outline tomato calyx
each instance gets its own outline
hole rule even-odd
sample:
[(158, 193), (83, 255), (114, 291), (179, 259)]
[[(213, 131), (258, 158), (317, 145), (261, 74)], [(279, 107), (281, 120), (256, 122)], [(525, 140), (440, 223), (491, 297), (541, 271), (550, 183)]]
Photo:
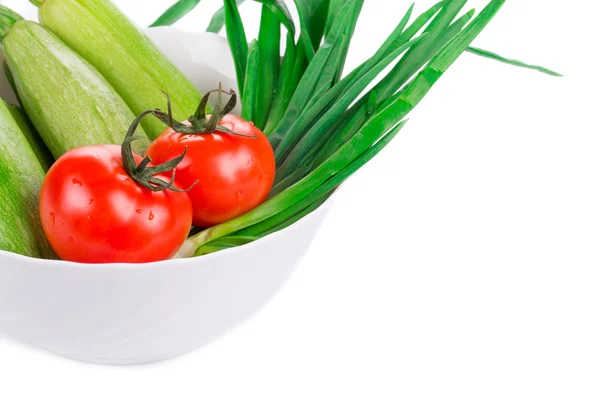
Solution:
[[(153, 115), (159, 118), (165, 113), (160, 110), (150, 110), (143, 113), (135, 119), (129, 129), (121, 147), (121, 151), (123, 166), (127, 174), (137, 183), (143, 187), (153, 192), (158, 192), (168, 190), (179, 192), (187, 192), (195, 186), (198, 182), (196, 182), (186, 190), (179, 189), (175, 184), (176, 172), (176, 168), (184, 159), (187, 153), (187, 146), (180, 156), (171, 160), (155, 166), (150, 166), (152, 159), (147, 156), (143, 158), (141, 162), (137, 164), (132, 147), (132, 143), (138, 140), (148, 140), (148, 138), (143, 136), (136, 136), (135, 133), (143, 119), (149, 115)], [(154, 175), (167, 173), (172, 172), (170, 181), (168, 182), (158, 178)]]
[[(220, 83), (219, 88), (208, 92), (202, 99), (194, 115), (188, 118), (189, 125), (177, 121), (173, 119), (170, 96), (163, 91), (167, 98), (168, 110), (167, 114), (157, 109), (153, 114), (175, 132), (183, 134), (211, 134), (217, 132), (226, 133), (231, 135), (245, 137), (256, 140), (259, 136), (242, 134), (235, 132), (220, 124), (221, 120), (235, 108), (237, 101), (237, 93), (232, 88), (228, 91), (223, 90)], [(208, 118), (206, 110), (210, 97), (212, 93), (217, 93), (217, 100), (213, 111), (210, 118)], [(231, 97), (223, 107), (223, 93)]]

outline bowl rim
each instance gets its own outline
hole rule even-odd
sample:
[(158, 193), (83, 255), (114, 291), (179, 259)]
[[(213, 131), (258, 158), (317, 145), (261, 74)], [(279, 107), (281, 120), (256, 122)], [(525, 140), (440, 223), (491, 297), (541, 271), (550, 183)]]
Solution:
[[(175, 266), (187, 264), (191, 262), (204, 263), (208, 263), (219, 257), (225, 257), (241, 251), (246, 251), (261, 245), (268, 240), (284, 235), (289, 231), (307, 223), (318, 212), (330, 207), (339, 192), (339, 186), (324, 203), (307, 215), (289, 226), (279, 231), (270, 234), (247, 244), (242, 245), (197, 257), (177, 258), (166, 260), (147, 263), (81, 263), (68, 261), (37, 258), (26, 256), (8, 251), (0, 250), (0, 260), (10, 259), (32, 265), (38, 265), (68, 267), (78, 268), (127, 269), (131, 269), (158, 268), (164, 266)], [(1, 270), (4, 265), (0, 265)]]

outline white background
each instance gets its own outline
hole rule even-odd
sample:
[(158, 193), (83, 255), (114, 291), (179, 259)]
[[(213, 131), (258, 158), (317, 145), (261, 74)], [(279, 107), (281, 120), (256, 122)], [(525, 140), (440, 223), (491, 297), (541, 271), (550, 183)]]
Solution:
[[(81, 364), (0, 338), (0, 400), (41, 399), (150, 399), (473, 399), (600, 399), (600, 184), (599, 73), (594, 58), (600, 50), (595, 0), (512, 0), (475, 44), (507, 55), (547, 65), (567, 74), (560, 80), (465, 55), (426, 98), (396, 142), (344, 186), (330, 216), (301, 267), (286, 288), (256, 318), (214, 344), (179, 359), (138, 367), (112, 367)], [(367, 0), (348, 64), (353, 67), (366, 58), (396, 25), (409, 1)], [(139, 24), (148, 25), (173, 0), (118, 0), (118, 4)], [(220, 1), (207, 0), (179, 26), (202, 31)], [(250, 33), (258, 26), (258, 7), (244, 7)], [(26, 14), (25, 0), (2, 1)], [(434, 2), (418, 0), (418, 12)], [(480, 10), (484, 1), (469, 2)]]

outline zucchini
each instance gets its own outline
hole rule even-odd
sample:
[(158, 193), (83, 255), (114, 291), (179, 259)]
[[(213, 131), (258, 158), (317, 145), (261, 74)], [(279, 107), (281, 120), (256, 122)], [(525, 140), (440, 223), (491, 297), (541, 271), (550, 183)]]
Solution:
[[(54, 157), (58, 159), (61, 155), (74, 148), (87, 145), (102, 144), (121, 144), (135, 116), (124, 101), (103, 77), (86, 61), (78, 55), (53, 34), (37, 23), (23, 20), (20, 16), (4, 6), (0, 6), (0, 39), (4, 48), (7, 64), (12, 74), (19, 98), (30, 119)], [(138, 134), (144, 134), (141, 128)]]
[(44, 258), (56, 258), (54, 253), (46, 238), (42, 228), (38, 212), (39, 194), (45, 174), (37, 158), (10, 112), (4, 103), (0, 100), (0, 250), (8, 251), (31, 257)]
[(27, 140), (32, 149), (45, 172), (47, 172), (54, 162), (55, 161), (45, 144), (31, 123), (28, 117), (22, 108), (5, 102), (5, 105)]
[[(39, 7), (39, 21), (89, 62), (109, 81), (137, 116), (148, 109), (164, 108), (166, 100), (162, 90), (170, 94), (175, 120), (186, 120), (196, 109), (202, 96), (194, 86), (183, 74), (154, 44), (148, 37), (125, 16), (117, 7), (108, 0), (29, 0)], [(150, 138), (155, 139), (165, 128), (164, 124), (153, 118), (148, 118), (143, 121), (142, 125)]]

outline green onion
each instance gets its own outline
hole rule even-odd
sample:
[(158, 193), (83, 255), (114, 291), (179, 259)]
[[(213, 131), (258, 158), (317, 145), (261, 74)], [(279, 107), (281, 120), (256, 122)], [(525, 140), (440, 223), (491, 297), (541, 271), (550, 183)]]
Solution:
[[(260, 65), (259, 70), (255, 72), (259, 77), (259, 84), (254, 123), (260, 130), (264, 129), (274, 97), (279, 75), (280, 65), (280, 39), (281, 33), (280, 22), (277, 16), (269, 6), (263, 5), (259, 37), (260, 57)], [(250, 79), (247, 75), (246, 80)]]
[[(151, 27), (160, 26), (169, 26), (175, 23), (186, 15), (196, 7), (200, 2), (200, 0), (180, 0), (172, 6), (151, 25)], [(560, 77), (563, 75), (547, 68), (535, 65), (531, 65), (521, 61), (503, 57), (495, 53), (485, 50), (473, 47), (469, 47), (467, 51), (473, 54), (517, 67), (534, 70), (551, 76)], [(326, 21), (324, 35), (327, 35), (339, 11), (342, 7), (346, 0), (329, 0), (329, 11), (326, 16)], [(225, 23), (225, 11), (223, 6), (213, 16), (207, 29), (208, 32), (217, 33), (221, 31)], [(266, 4), (274, 3), (285, 6), (282, 0), (254, 0)], [(288, 28), (290, 21), (293, 26), (289, 12), (285, 16), (288, 20)], [(322, 17), (323, 13), (323, 9), (319, 8), (317, 15)], [(241, 5), (246, 0), (236, 0), (237, 5)], [(446, 1), (443, 1), (434, 6), (439, 8)], [(328, 1), (319, 1), (321, 8)], [(318, 36), (309, 36), (314, 43), (313, 37), (319, 37)], [(309, 7), (312, 3), (308, 2)], [(305, 5), (301, 5), (305, 9)]]
[[(217, 33), (221, 31), (225, 24), (225, 7), (222, 7), (214, 14), (211, 20), (207, 29), (208, 32)], [(245, 0), (236, 0), (236, 3), (238, 6), (245, 2)]]
[(258, 41), (254, 40), (250, 46), (248, 58), (245, 84), (244, 91), (244, 101), (242, 107), (242, 118), (248, 121), (255, 121), (257, 114), (257, 108), (259, 97), (260, 62), (260, 50)]
[(294, 86), (293, 81), (295, 80), (294, 71), (296, 63), (296, 53), (297, 49), (293, 37), (288, 36), (286, 49), (281, 66), (279, 78), (275, 95), (264, 130), (264, 132), (268, 137), (280, 122), (290, 102), (294, 92)]
[(355, 14), (358, 6), (362, 6), (362, 1), (354, 0), (350, 0), (345, 5), (324, 44), (320, 47), (313, 60), (309, 65), (303, 77), (300, 81), (284, 116), (279, 124), (273, 133), (269, 138), (275, 150), (278, 161), (283, 157), (288, 149), (285, 142), (283, 150), (278, 150), (279, 145), (284, 139), (284, 135), (294, 123), (305, 108), (315, 91), (322, 75), (329, 63), (336, 62), (336, 58), (329, 58), (336, 46), (341, 46), (340, 38), (351, 26), (356, 21)]
[[(293, 170), (297, 168), (304, 155), (313, 148), (321, 138), (327, 139), (327, 133), (340, 119), (347, 109), (355, 100), (382, 71), (401, 54), (410, 48), (421, 43), (424, 36), (422, 36), (401, 46), (384, 59), (367, 71), (363, 68), (352, 84), (345, 90), (344, 95), (339, 98), (333, 107), (328, 110), (308, 132), (304, 133), (300, 130), (288, 133), (285, 138), (291, 140), (283, 142), (281, 146), (276, 149), (279, 150), (284, 149), (284, 145), (291, 142), (297, 138), (298, 142), (289, 155), (286, 161), (281, 164), (278, 170), (278, 177), (282, 178), (290, 174)], [(297, 137), (295, 139), (292, 134)]]
[[(395, 42), (399, 43), (412, 37), (438, 12), (441, 6), (442, 10), (424, 31), (429, 33), (430, 38), (425, 42), (411, 49), (382, 81), (377, 84), (369, 93), (341, 118), (350, 120), (345, 128), (328, 135), (329, 141), (318, 148), (309, 156), (315, 159), (315, 164), (321, 162), (342, 146), (348, 139), (354, 135), (366, 120), (369, 114), (366, 108), (366, 99), (373, 94), (378, 100), (380, 105), (401, 87), (430, 60), (432, 56), (457, 34), (473, 15), (472, 10), (449, 26), (449, 23), (458, 13), (465, 2), (464, 0), (455, 3), (443, 2), (436, 5), (419, 17)], [(447, 26), (445, 31), (441, 30), (439, 26)], [(454, 9), (448, 9), (449, 4), (454, 5)], [(439, 33), (436, 39), (435, 34)]]
[[(289, 34), (293, 37), (296, 31), (293, 19), (289, 10), (283, 0), (255, 0), (260, 3), (266, 6), (278, 17), (281, 24), (288, 30)], [(261, 26), (262, 28), (262, 21)]]
[[(236, 219), (204, 231), (189, 239), (181, 253), (186, 256), (205, 254), (216, 250), (210, 243), (219, 240), (227, 242), (238, 233), (243, 236), (260, 237), (261, 233), (268, 232), (274, 224), (292, 218), (299, 209), (305, 209), (325, 196), (365, 162), (370, 154), (386, 144), (385, 138), (396, 133), (405, 125), (404, 119), (423, 98), (442, 75), (458, 58), (485, 27), (506, 0), (494, 0), (462, 31), (463, 22), (471, 18), (470, 13), (453, 23), (452, 22), (464, 4), (462, 0), (446, 2), (444, 9), (426, 30), (425, 36), (398, 49), (373, 67), (374, 71), (397, 57), (401, 51), (408, 51), (403, 60), (409, 59), (408, 69), (423, 62), (415, 49), (421, 47), (427, 50), (436, 49), (442, 45), (419, 73), (399, 92), (380, 98), (377, 91), (369, 93), (364, 99), (365, 117), (367, 121), (335, 152), (297, 182), (252, 211)], [(341, 101), (338, 97), (329, 116), (339, 116), (350, 104), (348, 99), (373, 78), (366, 72), (356, 74), (357, 81), (344, 93), (349, 97)], [(328, 132), (333, 127), (340, 131), (343, 125), (333, 123), (336, 119), (320, 117), (313, 126), (314, 132)], [(323, 59), (317, 62), (315, 57), (309, 68), (315, 63), (322, 64), (327, 62)], [(375, 62), (372, 58), (362, 68)], [(326, 42), (317, 54), (328, 47)], [(458, 34), (452, 32), (460, 26)], [(322, 70), (320, 65), (315, 69)]]
[[(266, 220), (291, 207), (299, 201), (309, 196), (308, 201), (312, 198), (312, 193), (325, 183), (330, 182), (324, 189), (320, 189), (326, 193), (336, 187), (374, 156), (401, 130), (405, 122), (393, 124), (391, 118), (386, 121), (377, 120), (370, 126), (365, 127), (364, 136), (356, 141), (356, 147), (352, 149), (348, 147), (348, 152), (339, 152), (310, 175), (292, 187), (246, 214), (236, 219), (201, 232), (189, 239), (179, 253), (180, 257), (188, 257), (196, 254), (207, 243)], [(382, 141), (380, 147), (375, 147), (360, 157), (364, 152), (368, 150), (371, 143), (375, 143), (384, 136), (390, 139)]]
[(330, 0), (329, 5), (328, 14), (326, 19), (326, 23), (324, 33), (326, 37), (330, 31), (334, 21), (337, 17), (339, 12), (342, 8), (346, 0)]
[(317, 49), (320, 47), (324, 32), (329, 10), (329, 0), (294, 0), (298, 10), (302, 27), (305, 26), (306, 34), (312, 44), (313, 49)]
[(559, 73), (546, 68), (541, 66), (533, 65), (528, 64), (521, 61), (506, 58), (492, 52), (478, 48), (470, 47), (467, 51), (473, 54), (483, 57), (518, 67), (534, 70), (552, 76), (558, 77), (562, 77), (563, 75)]
[(296, 2), (299, 14), (301, 31), (300, 32), (300, 41), (305, 52), (306, 58), (307, 56), (308, 61), (312, 61), (312, 60), (315, 55), (315, 49), (312, 42), (311, 38), (308, 33), (308, 27), (307, 14), (304, 9), (299, 6), (297, 0)]
[(229, 44), (232, 51), (240, 93), (240, 97), (243, 101), (243, 91), (245, 87), (245, 75), (247, 71), (248, 49), (248, 44), (244, 28), (239, 11), (238, 7), (235, 0), (224, 0), (224, 4), (226, 27)]
[[(286, 132), (288, 128), (293, 125), (311, 99), (317, 87), (317, 83), (330, 56), (336, 44), (325, 43), (321, 48), (315, 57), (313, 62), (309, 66), (298, 85), (296, 90), (282, 119), (275, 131), (269, 138), (275, 150), (283, 139), (282, 132)], [(299, 57), (303, 59), (301, 49)], [(293, 76), (296, 71), (298, 64), (296, 64)]]
[(153, 23), (151, 27), (165, 26), (169, 26), (177, 22), (195, 8), (199, 4), (201, 0), (180, 0), (172, 6)]
[[(300, 18), (299, 39), (295, 40), (296, 27), (283, 0), (257, 0), (263, 5), (259, 38), (248, 47), (242, 20), (234, 0), (225, 0), (223, 15), (243, 97), (243, 117), (256, 123), (268, 135), (275, 152), (278, 166), (276, 184), (268, 200), (253, 210), (233, 220), (197, 233), (188, 240), (180, 252), (180, 256), (202, 255), (246, 244), (289, 226), (320, 207), (340, 184), (382, 150), (406, 124), (406, 118), (453, 63), (466, 51), (513, 65), (551, 74), (557, 74), (547, 69), (504, 58), (494, 53), (469, 47), (502, 6), (506, 0), (491, 0), (482, 12), (476, 16), (474, 10), (460, 14), (468, 0), (442, 0), (410, 22), (415, 7), (410, 7), (391, 34), (370, 58), (342, 78), (348, 51), (364, 0), (293, 0)], [(283, 59), (280, 53), (281, 25), (288, 31)], [(383, 71), (395, 61), (394, 67), (382, 78), (378, 79)], [(215, 31), (222, 29), (211, 23)]]

